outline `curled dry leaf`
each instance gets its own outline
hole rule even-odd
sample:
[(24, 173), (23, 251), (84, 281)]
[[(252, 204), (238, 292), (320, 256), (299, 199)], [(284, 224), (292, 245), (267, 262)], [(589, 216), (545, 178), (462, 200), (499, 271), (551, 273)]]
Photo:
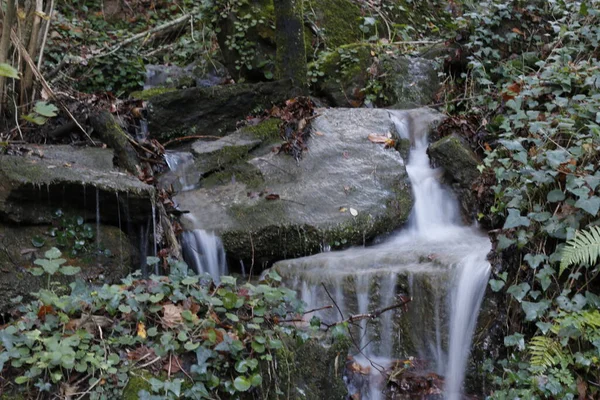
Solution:
[(277, 194), (269, 194), (264, 198), (267, 200), (279, 200), (280, 198), (281, 197)]
[(172, 328), (182, 323), (183, 320), (181, 315), (183, 308), (179, 306), (172, 304), (164, 304), (163, 307), (163, 318), (162, 322), (165, 327)]

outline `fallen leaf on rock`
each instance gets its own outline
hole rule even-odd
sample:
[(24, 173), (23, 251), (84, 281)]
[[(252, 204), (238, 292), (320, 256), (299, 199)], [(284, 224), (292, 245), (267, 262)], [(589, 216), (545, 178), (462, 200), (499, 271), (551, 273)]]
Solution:
[(374, 143), (380, 143), (384, 144), (385, 143), (390, 139), (387, 135), (369, 134), (368, 136), (368, 140)]
[(348, 211), (346, 207), (341, 207), (340, 206), (339, 211), (343, 213)]
[(321, 132), (317, 131), (314, 133), (318, 136), (323, 136), (325, 135)]
[(270, 194), (264, 197), (266, 198), (264, 199), (269, 200), (276, 200), (280, 199), (280, 196), (277, 194)]

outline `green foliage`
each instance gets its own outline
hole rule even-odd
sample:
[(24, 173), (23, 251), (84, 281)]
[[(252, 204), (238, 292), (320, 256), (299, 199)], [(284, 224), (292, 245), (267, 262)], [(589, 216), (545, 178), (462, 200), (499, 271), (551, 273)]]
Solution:
[[(88, 391), (90, 399), (119, 398), (131, 378), (142, 379), (149, 384), (140, 389), (138, 396), (145, 399), (201, 398), (237, 398), (240, 392), (255, 391), (262, 385), (261, 364), (269, 371), (276, 370), (276, 353), (283, 348), (285, 340), (302, 341), (311, 337), (310, 332), (299, 330), (282, 322), (301, 313), (301, 304), (292, 290), (278, 287), (279, 276), (271, 274), (261, 283), (237, 285), (236, 278), (224, 276), (218, 286), (205, 276), (188, 275), (188, 267), (182, 262), (170, 261), (170, 276), (153, 276), (147, 280), (138, 280), (136, 276), (128, 276), (121, 284), (90, 288), (80, 281), (71, 284), (71, 295), (60, 296), (46, 290), (40, 291), (32, 303), (20, 305), (14, 322), (0, 330), (0, 372), (3, 379), (14, 382), (18, 389), (46, 398), (71, 384), (76, 392)], [(46, 253), (46, 259), (35, 261), (48, 273), (65, 272), (59, 250), (53, 249)]]
[(34, 107), (33, 112), (20, 116), (24, 120), (33, 123), (37, 125), (44, 125), (48, 119), (54, 117), (58, 115), (58, 108), (54, 105), (50, 103), (42, 101), (37, 101)]
[(11, 66), (11, 65), (4, 63), (0, 63), (0, 76), (5, 77), (16, 79), (20, 79), (18, 70)]
[[(56, 238), (56, 244), (64, 250), (68, 251), (70, 256), (74, 256), (90, 250), (90, 245), (94, 242), (95, 234), (93, 226), (85, 222), (84, 218), (80, 216), (68, 216), (64, 214), (62, 210), (58, 209), (53, 213), (53, 227), (46, 233), (48, 236)], [(38, 238), (36, 240), (43, 245), (43, 241)]]
[(563, 250), (559, 274), (560, 276), (571, 264), (586, 264), (591, 266), (595, 265), (600, 254), (600, 226), (590, 226), (587, 230), (577, 231), (574, 238), (567, 242), (567, 243)]
[[(488, 217), (487, 223), (499, 225), (496, 250), (516, 262), (489, 282), (494, 291), (505, 291), (511, 319), (506, 325), (511, 327), (505, 340), (507, 358), (496, 364), (494, 398), (572, 398), (579, 395), (577, 382), (598, 381), (599, 330), (594, 323), (598, 304), (596, 277), (599, 271), (596, 261), (600, 239), (596, 225), (600, 206), (600, 173), (598, 169), (600, 138), (600, 65), (598, 47), (600, 4), (599, 0), (527, 3), (487, 0), (457, 20), (460, 30), (469, 36), (463, 47), (469, 51), (469, 68), (453, 82), (466, 101), (448, 103), (448, 111), (481, 121), (480, 144), (486, 149), (482, 175), (491, 185), (493, 196), (480, 215)], [(593, 386), (585, 384), (585, 390), (593, 396), (597, 394)]]

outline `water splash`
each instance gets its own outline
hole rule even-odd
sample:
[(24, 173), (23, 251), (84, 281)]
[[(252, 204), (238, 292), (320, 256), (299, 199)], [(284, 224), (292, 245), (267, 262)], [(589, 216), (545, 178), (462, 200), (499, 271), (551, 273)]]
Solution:
[(208, 273), (216, 283), (220, 282), (220, 277), (227, 274), (227, 266), (225, 252), (220, 238), (214, 234), (200, 229), (196, 229), (192, 231), (183, 232), (182, 237), (182, 242), (183, 256), (188, 265), (198, 274)]

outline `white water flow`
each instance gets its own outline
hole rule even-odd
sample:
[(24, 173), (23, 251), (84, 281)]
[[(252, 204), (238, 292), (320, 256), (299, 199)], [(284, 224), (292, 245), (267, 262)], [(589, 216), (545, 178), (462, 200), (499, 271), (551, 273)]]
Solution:
[[(392, 361), (413, 356), (426, 361), (429, 367), (445, 377), (445, 397), (450, 400), (460, 399), (474, 329), (490, 270), (486, 257), (491, 247), (489, 239), (475, 228), (461, 225), (457, 201), (439, 181), (442, 171), (431, 168), (427, 153), (429, 124), (433, 119), (426, 114), (413, 115), (409, 125), (406, 111), (391, 111), (390, 116), (400, 137), (411, 139), (412, 147), (406, 168), (412, 187), (414, 204), (407, 228), (380, 244), (365, 248), (356, 248), (280, 262), (274, 267), (282, 277), (299, 291), (309, 310), (332, 303), (331, 297), (343, 311), (345, 319), (350, 315), (374, 311), (399, 303), (404, 295), (413, 299), (405, 309), (396, 309), (383, 314), (377, 321), (367, 323), (362, 320), (355, 336), (363, 350), (354, 359), (370, 371), (371, 378), (368, 389), (349, 381), (350, 395), (363, 400), (378, 400), (384, 397), (382, 392), (385, 379), (381, 379), (380, 368), (373, 365), (386, 366)], [(315, 313), (324, 321), (333, 322), (341, 319), (336, 308)]]
[(198, 275), (208, 273), (216, 283), (220, 283), (220, 277), (228, 274), (225, 252), (220, 238), (214, 234), (200, 229), (196, 229), (191, 231), (187, 231), (182, 234), (182, 243), (183, 255), (186, 262)]
[(196, 170), (193, 155), (189, 152), (184, 152), (166, 151), (164, 155), (167, 164), (170, 170), (161, 180), (163, 185), (167, 186), (171, 185), (177, 191), (186, 191), (195, 189), (200, 178), (200, 174)]

